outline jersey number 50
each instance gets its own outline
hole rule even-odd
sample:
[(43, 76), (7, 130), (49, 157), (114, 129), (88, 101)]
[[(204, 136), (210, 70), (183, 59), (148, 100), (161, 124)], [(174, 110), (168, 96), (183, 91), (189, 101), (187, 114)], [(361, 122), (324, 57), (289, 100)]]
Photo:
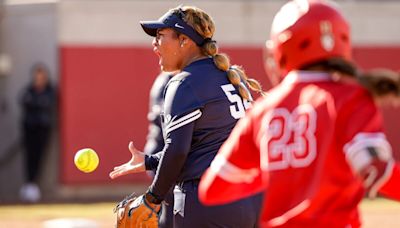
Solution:
[(222, 89), (229, 100), (234, 105), (230, 105), (230, 112), (232, 117), (236, 119), (237, 119), (241, 118), (245, 116), (245, 110), (247, 110), (250, 106), (250, 102), (241, 98), (240, 95), (231, 92), (236, 91), (235, 87), (231, 84), (227, 84), (221, 86)]
[(306, 167), (312, 163), (316, 156), (316, 140), (315, 133), (317, 116), (314, 108), (310, 105), (304, 105), (297, 106), (292, 112), (285, 108), (277, 108), (269, 112), (264, 118), (262, 127), (265, 131), (261, 144), (261, 156), (263, 169), (276, 170), (282, 170), (290, 167), (295, 168)]

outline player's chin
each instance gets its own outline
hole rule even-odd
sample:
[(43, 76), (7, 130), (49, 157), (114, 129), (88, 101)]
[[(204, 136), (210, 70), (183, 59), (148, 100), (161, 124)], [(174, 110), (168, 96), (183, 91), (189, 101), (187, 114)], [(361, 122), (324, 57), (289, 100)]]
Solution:
[(161, 56), (159, 58), (159, 64), (162, 71), (166, 71), (169, 67), (168, 68), (168, 63), (167, 65)]
[(178, 67), (174, 67), (168, 64), (165, 64), (160, 58), (159, 66), (160, 64), (161, 71), (166, 72), (173, 72), (179, 69), (176, 68)]
[(159, 65), (162, 71), (165, 71), (166, 68), (163, 63), (160, 57), (159, 64)]

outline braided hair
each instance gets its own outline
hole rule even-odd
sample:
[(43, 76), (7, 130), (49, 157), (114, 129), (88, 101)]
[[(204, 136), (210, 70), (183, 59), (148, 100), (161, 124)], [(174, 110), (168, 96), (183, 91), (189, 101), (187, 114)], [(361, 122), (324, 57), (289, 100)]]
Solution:
[(252, 101), (251, 95), (249, 90), (247, 89), (246, 85), (251, 89), (260, 93), (264, 95), (260, 84), (257, 80), (253, 79), (247, 77), (243, 68), (239, 66), (235, 65), (231, 65), (228, 55), (218, 52), (218, 46), (216, 41), (211, 39), (215, 31), (215, 26), (213, 21), (211, 17), (206, 13), (202, 10), (196, 7), (190, 6), (179, 7), (171, 10), (176, 12), (183, 11), (183, 20), (189, 25), (194, 28), (197, 33), (201, 35), (204, 39), (203, 43), (200, 47), (202, 52), (204, 55), (212, 57), (215, 65), (220, 70), (227, 72), (227, 76), (229, 80), (232, 84), (238, 88), (240, 96), (244, 99)]

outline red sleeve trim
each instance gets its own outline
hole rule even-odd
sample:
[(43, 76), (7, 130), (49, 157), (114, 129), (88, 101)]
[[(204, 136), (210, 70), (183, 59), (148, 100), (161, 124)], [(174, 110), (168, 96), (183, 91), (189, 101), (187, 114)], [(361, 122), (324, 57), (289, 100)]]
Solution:
[(379, 192), (386, 197), (396, 200), (400, 201), (400, 165), (397, 163), (396, 163), (393, 169), (392, 175), (388, 181), (383, 185)]

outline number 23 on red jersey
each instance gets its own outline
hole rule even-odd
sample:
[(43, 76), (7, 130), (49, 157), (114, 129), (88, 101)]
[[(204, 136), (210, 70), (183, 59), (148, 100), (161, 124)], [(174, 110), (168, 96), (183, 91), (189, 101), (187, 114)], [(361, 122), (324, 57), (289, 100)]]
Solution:
[(305, 104), (297, 106), (292, 112), (285, 108), (276, 108), (268, 112), (265, 116), (262, 122), (262, 126), (265, 131), (261, 140), (261, 165), (263, 170), (279, 170), (286, 169), (290, 167), (295, 168), (307, 167), (316, 159), (316, 138), (315, 134), (317, 119), (316, 111), (311, 105)]

